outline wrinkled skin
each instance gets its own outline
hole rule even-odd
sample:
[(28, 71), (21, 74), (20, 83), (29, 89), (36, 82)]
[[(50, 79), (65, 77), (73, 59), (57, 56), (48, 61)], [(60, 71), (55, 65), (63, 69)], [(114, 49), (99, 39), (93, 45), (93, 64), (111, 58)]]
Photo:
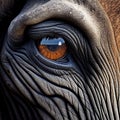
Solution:
[[(9, 10), (13, 11), (13, 14), (7, 22), (1, 19), (1, 26), (5, 29), (1, 29), (0, 38), (1, 45), (0, 48), (0, 102), (1, 120), (119, 120), (120, 116), (120, 99), (119, 62), (119, 55), (112, 27), (110, 22), (99, 1), (95, 0), (43, 0), (27, 0), (20, 4), (21, 7), (16, 7), (17, 11), (11, 10), (19, 3), (13, 4), (6, 1), (6, 8), (10, 8)], [(55, 61), (47, 59), (40, 54), (36, 46), (36, 40), (46, 36), (53, 35), (56, 34), (65, 39), (69, 47), (66, 55), (63, 59)], [(4, 14), (5, 7), (1, 7), (1, 10)], [(2, 25), (2, 21), (6, 26)], [(1, 13), (0, 16), (4, 16)]]

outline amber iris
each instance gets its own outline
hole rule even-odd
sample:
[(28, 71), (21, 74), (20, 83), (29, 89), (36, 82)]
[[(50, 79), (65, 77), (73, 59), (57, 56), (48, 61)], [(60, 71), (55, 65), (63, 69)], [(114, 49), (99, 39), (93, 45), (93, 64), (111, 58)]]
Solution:
[(60, 38), (43, 38), (40, 42), (38, 46), (39, 51), (41, 54), (42, 55), (47, 58), (51, 60), (57, 60), (65, 56), (66, 55), (67, 47), (66, 43), (65, 43), (64, 39)]

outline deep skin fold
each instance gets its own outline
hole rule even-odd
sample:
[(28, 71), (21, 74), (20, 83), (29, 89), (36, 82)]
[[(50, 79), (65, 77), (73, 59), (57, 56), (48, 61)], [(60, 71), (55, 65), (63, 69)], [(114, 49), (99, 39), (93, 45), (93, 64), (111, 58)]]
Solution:
[[(2, 48), (1, 56), (1, 70), (0, 74), (2, 79), (1, 82), (2, 95), (7, 102), (2, 101), (6, 107), (1, 117), (2, 120), (5, 116), (5, 112), (8, 116), (4, 119), (12, 119), (10, 120), (22, 119), (22, 116), (25, 120), (28, 119), (38, 119), (48, 120), (53, 119), (60, 120), (65, 119), (74, 120), (80, 119), (95, 120), (99, 119), (106, 120), (106, 119), (113, 120), (119, 120), (119, 69), (118, 54), (115, 43), (114, 38), (110, 24), (108, 19), (97, 1), (91, 4), (89, 0), (82, 4), (82, 1), (78, 1), (80, 5), (76, 5), (73, 1), (58, 1), (50, 0), (52, 1), (42, 3), (39, 1), (28, 1), (25, 6), (21, 12), (11, 23), (8, 29), (8, 34), (4, 40), (5, 42)], [(70, 44), (70, 56), (67, 63), (61, 62), (56, 62), (48, 60), (44, 58), (39, 54), (37, 50), (33, 39), (29, 39), (25, 41), (25, 35), (24, 31), (28, 32), (27, 31), (26, 27), (30, 25), (34, 26), (35, 23), (40, 23), (37, 25), (43, 26), (37, 31), (40, 31), (44, 25), (46, 30), (40, 32), (42, 35), (52, 31), (52, 34), (55, 31), (62, 36), (66, 38)], [(49, 19), (57, 19), (61, 21), (65, 21), (65, 23), (60, 22), (56, 29), (54, 28), (55, 22), (47, 24), (45, 21)], [(37, 3), (34, 9), (31, 7), (37, 2)], [(26, 114), (22, 113), (23, 108), (26, 112)], [(48, 24), (54, 29), (49, 29)], [(53, 8), (49, 7), (53, 4)], [(66, 15), (71, 18), (69, 20)], [(76, 9), (77, 6), (80, 9)], [(90, 10), (94, 8), (94, 11)], [(10, 116), (10, 111), (12, 111)]]

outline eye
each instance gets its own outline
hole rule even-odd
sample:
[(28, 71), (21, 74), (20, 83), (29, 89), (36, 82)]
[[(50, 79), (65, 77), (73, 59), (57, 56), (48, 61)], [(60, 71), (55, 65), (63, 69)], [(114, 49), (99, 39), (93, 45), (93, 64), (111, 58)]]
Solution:
[(48, 59), (53, 60), (57, 60), (65, 56), (67, 51), (67, 46), (64, 39), (62, 38), (51, 38), (47, 37), (49, 38), (42, 38), (42, 39), (37, 46), (40, 53), (42, 55)]

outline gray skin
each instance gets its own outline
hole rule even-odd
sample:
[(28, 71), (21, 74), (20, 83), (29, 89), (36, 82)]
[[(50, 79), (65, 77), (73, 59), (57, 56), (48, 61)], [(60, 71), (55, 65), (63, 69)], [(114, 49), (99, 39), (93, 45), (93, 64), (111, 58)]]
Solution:
[[(97, 0), (43, 0), (28, 0), (25, 4), (23, 8), (15, 18), (11, 22), (5, 36), (0, 41), (4, 41), (0, 54), (0, 92), (1, 98), (0, 106), (1, 115), (0, 113), (1, 120), (119, 120), (120, 112), (120, 101), (119, 99), (120, 95), (119, 91), (120, 87), (119, 76), (119, 60), (118, 53), (111, 25), (105, 13)], [(59, 60), (55, 61), (47, 59), (40, 54), (36, 46), (36, 41), (46, 36), (52, 36), (56, 35), (65, 39), (68, 44), (68, 51), (66, 56)]]

